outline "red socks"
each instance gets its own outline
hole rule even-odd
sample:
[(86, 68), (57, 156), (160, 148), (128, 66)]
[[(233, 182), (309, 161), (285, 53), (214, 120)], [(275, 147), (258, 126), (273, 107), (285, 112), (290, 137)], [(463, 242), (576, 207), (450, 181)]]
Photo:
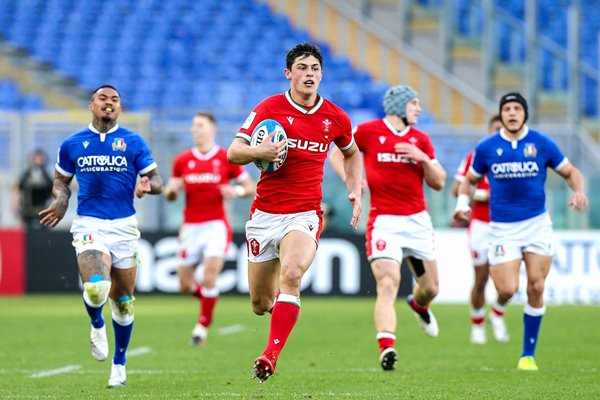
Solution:
[(387, 332), (379, 332), (376, 336), (379, 345), (380, 351), (381, 352), (388, 348), (394, 348), (395, 346), (395, 341), (396, 337), (395, 334)]
[(209, 327), (212, 321), (213, 313), (217, 302), (219, 298), (219, 290), (217, 287), (211, 288), (204, 288), (197, 284), (193, 295), (200, 299), (200, 311), (198, 321), (201, 325), (205, 327)]
[(299, 317), (300, 309), (300, 300), (297, 296), (286, 294), (279, 294), (277, 298), (275, 306), (272, 313), (268, 343), (263, 353), (271, 358), (276, 360), (284, 346)]

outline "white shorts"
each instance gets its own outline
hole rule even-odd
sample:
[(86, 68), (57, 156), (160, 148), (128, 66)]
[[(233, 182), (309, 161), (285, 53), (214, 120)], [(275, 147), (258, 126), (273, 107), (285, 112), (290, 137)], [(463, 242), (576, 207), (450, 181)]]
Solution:
[(127, 269), (137, 265), (138, 241), (140, 234), (136, 217), (134, 215), (129, 217), (110, 220), (101, 219), (87, 216), (77, 216), (73, 221), (70, 232), (74, 235), (72, 244), (76, 251), (76, 255), (78, 256), (85, 251), (92, 250), (100, 251), (110, 256), (112, 261), (112, 267), (119, 269)]
[(395, 260), (401, 265), (403, 258), (412, 256), (418, 259), (430, 261), (436, 259), (434, 248), (434, 232), (430, 216), (426, 210), (416, 214), (406, 216), (392, 215), (381, 215), (377, 216), (370, 229), (368, 229), (366, 237), (366, 244), (368, 260), (372, 261), (379, 258), (386, 258)]
[(471, 222), (468, 229), (468, 236), (469, 246), (473, 263), (477, 267), (488, 263), (488, 256), (490, 236), (490, 227), (488, 222), (486, 222), (474, 219)]
[(218, 257), (223, 258), (226, 256), (232, 236), (230, 226), (223, 220), (214, 220), (201, 223), (189, 223), (183, 224), (179, 231), (178, 240), (178, 258), (181, 266), (188, 267), (196, 266), (201, 263), (208, 257)]
[(264, 262), (279, 258), (279, 254), (280, 244), (285, 235), (294, 230), (303, 232), (309, 236), (317, 243), (322, 229), (321, 219), (316, 211), (309, 211), (291, 214), (272, 214), (261, 211), (257, 209), (253, 213), (250, 220), (246, 222), (246, 237), (248, 249), (248, 260), (251, 262)]
[(488, 254), (490, 265), (494, 265), (523, 258), (523, 254), (528, 252), (546, 256), (552, 256), (554, 252), (552, 223), (547, 212), (537, 216), (523, 221), (508, 223), (490, 222), (490, 248)]

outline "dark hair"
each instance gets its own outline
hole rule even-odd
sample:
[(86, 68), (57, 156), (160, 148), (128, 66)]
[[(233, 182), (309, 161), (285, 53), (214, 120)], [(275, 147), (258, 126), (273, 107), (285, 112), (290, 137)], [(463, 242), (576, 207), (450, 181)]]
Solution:
[(323, 58), (320, 47), (315, 43), (303, 42), (305, 43), (298, 44), (288, 51), (286, 58), (286, 67), (290, 71), (295, 60), (299, 57), (306, 58), (310, 56), (314, 56), (318, 60), (321, 67), (323, 63)]
[(495, 114), (491, 116), (488, 122), (488, 128), (490, 128), (495, 122), (499, 122), (502, 123), (502, 122), (501, 118), (499, 114)]
[(98, 87), (94, 90), (92, 91), (91, 98), (93, 99), (94, 97), (100, 89), (107, 88), (114, 89), (112, 90), (116, 91), (120, 98), (121, 96), (119, 92), (114, 86), (106, 84), (105, 84)]
[(198, 111), (200, 112), (196, 112), (194, 116), (203, 117), (207, 118), (209, 121), (216, 125), (217, 123), (215, 116), (212, 113), (203, 111)]

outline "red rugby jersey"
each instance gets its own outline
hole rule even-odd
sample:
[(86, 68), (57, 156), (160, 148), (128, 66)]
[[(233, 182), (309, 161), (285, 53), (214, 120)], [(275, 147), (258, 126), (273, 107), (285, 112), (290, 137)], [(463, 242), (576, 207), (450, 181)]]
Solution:
[(240, 129), (236, 136), (250, 142), (251, 134), (258, 123), (266, 119), (273, 119), (279, 122), (286, 132), (288, 140), (288, 153), (284, 164), (275, 172), (262, 172), (257, 185), (257, 194), (251, 207), (262, 211), (275, 214), (287, 214), (320, 209), (322, 194), (323, 167), (332, 141), (342, 150), (350, 148), (354, 144), (350, 119), (342, 109), (331, 102), (320, 97), (312, 108), (308, 109), (294, 102), (288, 92), (269, 97), (256, 106)]
[[(471, 206), (471, 220), (476, 219), (485, 222), (490, 222), (490, 214), (489, 201), (479, 201), (473, 200)], [(461, 181), (464, 180), (467, 173), (472, 163), (474, 155), (474, 151), (470, 151), (461, 162), (455, 175), (455, 180)], [(489, 193), (490, 187), (489, 182), (486, 175), (484, 175), (482, 180), (477, 185), (476, 189), (487, 190)]]
[(225, 149), (215, 146), (208, 152), (203, 154), (195, 147), (179, 154), (173, 164), (172, 177), (183, 179), (183, 186), (185, 194), (184, 223), (198, 223), (213, 220), (227, 220), (222, 197), (219, 186), (230, 183), (231, 179), (243, 179), (247, 174), (242, 166), (230, 164), (227, 159), (227, 153)]
[(406, 142), (413, 144), (419, 148), (433, 160), (435, 160), (434, 148), (428, 135), (412, 127), (410, 127), (399, 133), (386, 119), (378, 119), (365, 122), (356, 126), (354, 136), (357, 144), (364, 156), (364, 162), (371, 199), (369, 217), (371, 221), (378, 215), (411, 215), (426, 210), (423, 182), (424, 173), (422, 165), (399, 156), (394, 149), (396, 143)]

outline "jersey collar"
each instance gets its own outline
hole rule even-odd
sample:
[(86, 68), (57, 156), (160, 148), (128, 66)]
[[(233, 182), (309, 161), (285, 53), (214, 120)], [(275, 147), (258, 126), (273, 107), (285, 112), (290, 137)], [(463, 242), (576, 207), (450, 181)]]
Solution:
[(323, 103), (323, 98), (317, 94), (318, 98), (316, 105), (310, 109), (308, 109), (295, 102), (292, 98), (290, 92), (292, 90), (289, 90), (285, 92), (285, 96), (289, 103), (295, 108), (299, 111), (304, 114), (314, 114), (320, 107)]
[[(97, 130), (93, 125), (91, 122), (88, 127), (89, 130), (97, 134), (103, 134)], [(107, 132), (105, 133), (108, 134), (112, 133), (119, 129), (119, 125), (117, 124)]]
[(219, 148), (216, 144), (213, 148), (206, 153), (202, 153), (195, 147), (192, 148), (192, 152), (195, 157), (200, 160), (206, 160), (210, 159), (218, 152)]
[(401, 136), (401, 137), (406, 135), (410, 129), (410, 125), (401, 131), (399, 131), (393, 127), (391, 123), (384, 117), (383, 120), (384, 123), (393, 134), (397, 136)]
[[(501, 137), (505, 140), (511, 142), (515, 140), (510, 138), (509, 138), (506, 133), (504, 128), (501, 128), (499, 131)], [(523, 132), (516, 140), (519, 141), (525, 138), (527, 135), (529, 131), (529, 128), (526, 126)]]

